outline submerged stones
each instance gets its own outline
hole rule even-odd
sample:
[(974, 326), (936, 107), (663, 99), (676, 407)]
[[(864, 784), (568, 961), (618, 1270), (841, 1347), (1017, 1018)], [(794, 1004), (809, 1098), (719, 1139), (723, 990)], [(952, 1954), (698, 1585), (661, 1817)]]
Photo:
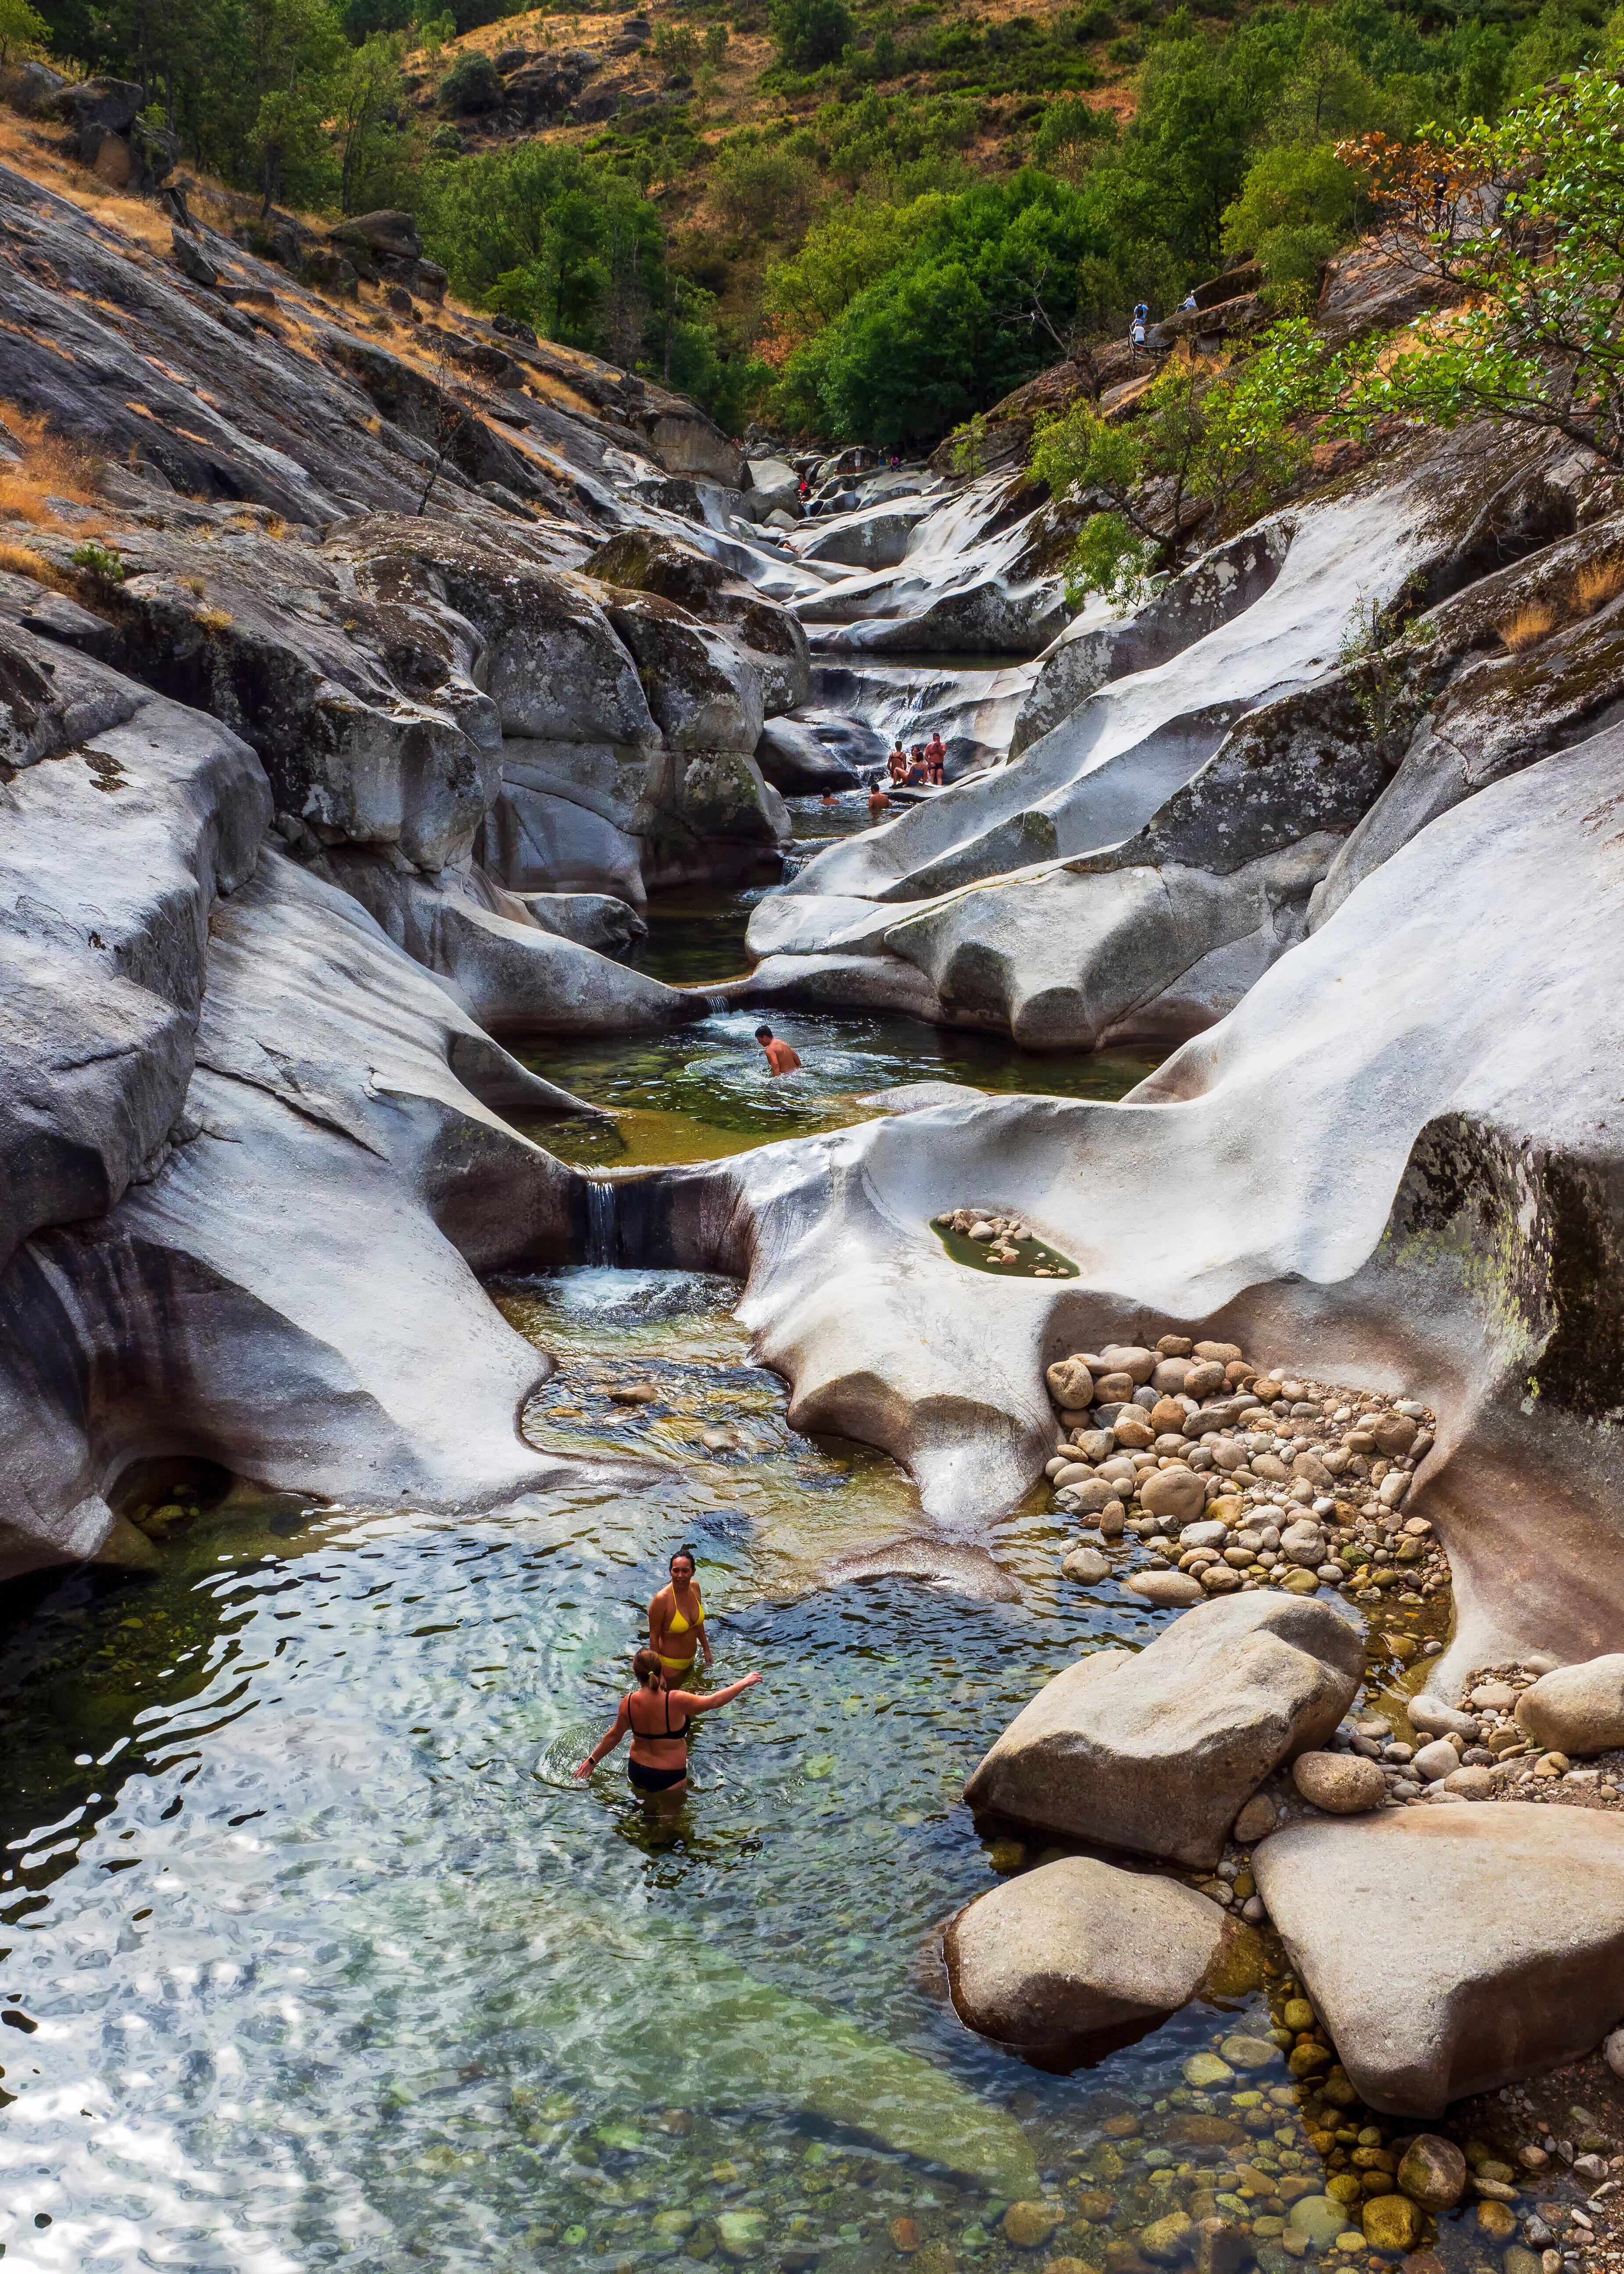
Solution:
[[(984, 1269), (996, 1269), (1009, 1276), (1051, 1279), (1077, 1277), (1079, 1267), (1034, 1233), (1019, 1217), (972, 1208), (944, 1211), (932, 1219), (933, 1227), (954, 1260)], [(1077, 1384), (1081, 1406), (1090, 1403), (1094, 1393), (1092, 1381), (1079, 1380)]]
[(1404, 2195), (1423, 2210), (1435, 2213), (1452, 2209), (1465, 2191), (1468, 2169), (1463, 2153), (1455, 2142), (1437, 2135), (1422, 2134), (1410, 2143), (1397, 2166), (1396, 2181)]
[(1343, 1618), (1323, 1606), (1282, 1597), (1237, 1598), (1199, 1606), (1139, 1653), (1096, 1652), (1049, 1683), (999, 1738), (966, 1783), (966, 1797), (974, 1806), (1129, 1850), (1195, 1865), (1215, 1864), (1237, 1811), (1270, 1771), (1298, 1751), (1320, 1746), (1354, 1698), (1364, 1673), (1361, 1639)]
[(1219, 1957), (1229, 1929), (1219, 1908), (1177, 1881), (1134, 1874), (1092, 1859), (1074, 1856), (1058, 1859), (998, 1886), (959, 1913), (947, 1931), (945, 1946), (953, 2003), (963, 2019), (981, 2034), (1011, 2044), (1053, 2048), (1111, 2027), (1164, 2014), (1187, 2004)]

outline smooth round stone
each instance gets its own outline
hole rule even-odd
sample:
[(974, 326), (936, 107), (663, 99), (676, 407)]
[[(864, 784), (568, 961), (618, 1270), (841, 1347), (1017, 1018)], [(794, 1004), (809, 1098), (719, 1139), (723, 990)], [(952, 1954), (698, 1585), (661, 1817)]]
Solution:
[(1287, 2000), (1282, 2011), (1282, 2025), (1294, 2033), (1304, 2031), (1313, 2028), (1316, 2018), (1313, 2008), (1308, 2000), (1299, 1998)]
[(1287, 2226), (1316, 2248), (1323, 2249), (1335, 2244), (1338, 2237), (1349, 2230), (1350, 2222), (1343, 2206), (1325, 2195), (1312, 2195), (1300, 2198), (1289, 2210)]
[(719, 2211), (715, 2218), (719, 2248), (729, 2257), (741, 2260), (755, 2256), (760, 2248), (767, 2229), (767, 2220), (764, 2212), (748, 2208)]
[(1429, 1783), (1439, 1781), (1452, 1774), (1461, 1765), (1460, 1754), (1447, 1739), (1440, 1738), (1422, 1747), (1415, 1753), (1410, 1765), (1412, 1773)]
[(1080, 1356), (1072, 1356), (1050, 1366), (1047, 1372), (1048, 1387), (1054, 1400), (1063, 1410), (1083, 1410), (1094, 1404), (1095, 1384), (1088, 1368)]
[(1183, 2065), (1182, 2073), (1185, 2082), (1195, 2090), (1203, 2090), (1233, 2080), (1236, 2071), (1229, 2062), (1212, 2052), (1198, 2052), (1187, 2058)]
[(1206, 1520), (1185, 1525), (1179, 1534), (1180, 1547), (1186, 1550), (1206, 1547), (1222, 1547), (1228, 1540), (1228, 1526), (1221, 1520)]
[(1424, 1693), (1412, 1698), (1406, 1710), (1412, 1728), (1434, 1737), (1457, 1734), (1469, 1743), (1475, 1742), (1480, 1735), (1479, 1723), (1475, 1717)]
[(1517, 2233), (1518, 2225), (1515, 2214), (1507, 2204), (1494, 2200), (1485, 2200), (1477, 2204), (1477, 2219), (1480, 2232), (1493, 2239), (1505, 2241)]
[(1064, 1575), (1080, 1585), (1090, 1585), (1097, 1584), (1109, 1577), (1110, 1567), (1105, 1556), (1092, 1547), (1083, 1546), (1073, 1549), (1064, 1559), (1061, 1568)]
[(1195, 1472), (1181, 1466), (1153, 1472), (1145, 1479), (1139, 1495), (1144, 1510), (1182, 1528), (1197, 1524), (1206, 1508), (1206, 1489), (1203, 1479)]
[(1251, 2072), (1279, 2065), (1282, 2057), (1279, 2048), (1266, 2039), (1240, 2034), (1223, 2038), (1220, 2049), (1222, 2057), (1237, 2069)]
[(1062, 2214), (1058, 2208), (1041, 2201), (1028, 2200), (1011, 2203), (1004, 2212), (1000, 2226), (1005, 2239), (1017, 2248), (1035, 2249), (1045, 2245), (1060, 2222)]
[(1194, 2223), (1184, 2210), (1174, 2210), (1144, 2227), (1138, 2237), (1139, 2251), (1154, 2263), (1172, 2267), (1186, 2255), (1194, 2238)]
[(1470, 1694), (1471, 1706), (1479, 1712), (1506, 1713), (1513, 1711), (1517, 1702), (1519, 1693), (1507, 1683), (1492, 1681), (1476, 1687)]
[(1364, 2237), (1372, 2248), (1386, 2252), (1408, 2252), (1420, 2241), (1424, 2221), (1422, 2210), (1412, 2200), (1402, 2195), (1388, 2194), (1370, 2198), (1364, 2205), (1362, 2216)]
[(1237, 1846), (1247, 1847), (1267, 1836), (1274, 1827), (1276, 1812), (1274, 1802), (1267, 1795), (1255, 1795), (1239, 1811), (1231, 1828), (1231, 1838)]
[(1402, 2193), (1428, 2211), (1440, 2212), (1452, 2209), (1465, 2190), (1468, 2170), (1463, 2154), (1455, 2142), (1440, 2136), (1423, 2134), (1411, 2142), (1397, 2168), (1396, 2181)]
[(696, 2222), (695, 2214), (685, 2209), (674, 2208), (657, 2212), (650, 2220), (650, 2230), (657, 2234), (680, 2238), (691, 2233)]
[(1348, 1816), (1364, 1813), (1384, 1804), (1387, 1796), (1387, 1781), (1378, 1764), (1357, 1755), (1310, 1752), (1300, 1755), (1292, 1766), (1292, 1779), (1300, 1796), (1312, 1805), (1328, 1813)]
[(1444, 1788), (1469, 1800), (1485, 1800), (1492, 1797), (1497, 1788), (1495, 1777), (1491, 1770), (1483, 1766), (1464, 1766), (1449, 1773), (1442, 1781)]
[(1125, 1587), (1157, 1608), (1185, 1608), (1206, 1598), (1199, 1581), (1189, 1574), (1175, 1571), (1144, 1571), (1134, 1575), (1124, 1583)]
[(1319, 1593), (1321, 1583), (1315, 1570), (1299, 1568), (1293, 1570), (1282, 1583), (1282, 1591), (1300, 1595), (1310, 1595)]
[(1148, 1383), (1158, 1360), (1158, 1354), (1141, 1346), (1109, 1344), (1104, 1347), (1100, 1354), (1109, 1373), (1125, 1373), (1136, 1386)]

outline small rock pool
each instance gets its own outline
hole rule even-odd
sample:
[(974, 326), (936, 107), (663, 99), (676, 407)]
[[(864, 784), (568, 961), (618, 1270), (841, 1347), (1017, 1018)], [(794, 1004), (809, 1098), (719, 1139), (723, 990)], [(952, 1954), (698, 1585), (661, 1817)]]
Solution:
[[(718, 1158), (784, 1138), (810, 1134), (872, 1118), (878, 1108), (861, 1102), (866, 1096), (920, 1081), (951, 1081), (990, 1092), (1119, 1099), (1161, 1063), (1161, 1053), (1135, 1050), (1042, 1054), (1022, 1050), (1001, 1036), (934, 1027), (898, 1013), (774, 1009), (726, 1009), (702, 1021), (659, 1034), (545, 1040), (522, 1048), (519, 1054), (535, 1072), (615, 1113), (613, 1125), (580, 1118), (513, 1115), (514, 1121), (554, 1154), (582, 1167), (628, 1167)], [(744, 937), (749, 914), (766, 887), (738, 892), (693, 886), (655, 895), (649, 907), (650, 934), (629, 960), (669, 983), (707, 985), (741, 976), (752, 968)], [(799, 1074), (769, 1077), (754, 1031), (764, 1020), (795, 1048), (804, 1062)]]

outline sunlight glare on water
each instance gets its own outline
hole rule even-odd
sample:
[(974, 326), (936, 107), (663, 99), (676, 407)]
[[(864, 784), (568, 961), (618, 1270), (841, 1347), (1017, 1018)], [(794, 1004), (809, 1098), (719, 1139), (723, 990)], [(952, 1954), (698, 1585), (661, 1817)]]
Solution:
[[(316, 1515), (290, 1539), (238, 1498), (201, 1516), (152, 1577), (41, 1582), (0, 1653), (10, 1742), (4, 1775), (5, 1997), (36, 2028), (4, 2033), (5, 2269), (71, 2269), (598, 2268), (685, 2258), (732, 2207), (760, 2210), (776, 2241), (858, 2249), (903, 2207), (960, 2230), (1053, 2156), (1085, 2085), (1037, 2075), (966, 2035), (943, 2003), (931, 1939), (937, 1922), (992, 1877), (958, 1791), (968, 1766), (1035, 1684), (1092, 1633), (1144, 1634), (1146, 1615), (1056, 1593), (1049, 1518), (1013, 1518), (992, 1544), (1022, 1586), (1019, 1603), (980, 1604), (908, 1578), (816, 1587), (831, 1550), (918, 1527), (907, 1482), (877, 1454), (788, 1432), (779, 1386), (751, 1366), (720, 1285), (679, 1274), (573, 1272), (527, 1283), (501, 1299), (564, 1359), (545, 1398), (609, 1404), (598, 1376), (656, 1373), (663, 1396), (627, 1426), (668, 1469), (645, 1487), (550, 1493), (476, 1520)], [(665, 1818), (633, 1800), (618, 1757), (582, 1791), (568, 1773), (610, 1717), (670, 1547), (696, 1542), (722, 1679), (758, 1663), (766, 1682), (696, 1739), (693, 1798)], [(703, 1452), (691, 1425), (741, 1430), (750, 1449)]]

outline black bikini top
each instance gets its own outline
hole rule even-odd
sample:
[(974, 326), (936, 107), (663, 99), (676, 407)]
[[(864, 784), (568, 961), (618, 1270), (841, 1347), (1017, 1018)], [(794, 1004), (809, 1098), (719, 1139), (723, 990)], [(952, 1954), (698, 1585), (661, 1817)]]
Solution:
[(626, 1704), (628, 1725), (634, 1736), (650, 1739), (658, 1739), (664, 1736), (674, 1739), (683, 1737), (689, 1724), (687, 1717), (677, 1729), (672, 1729), (670, 1720), (671, 1692), (663, 1690), (661, 1694), (665, 1701), (665, 1729), (662, 1732), (638, 1730), (630, 1711), (632, 1698), (647, 1693), (640, 1690), (627, 1694)]

